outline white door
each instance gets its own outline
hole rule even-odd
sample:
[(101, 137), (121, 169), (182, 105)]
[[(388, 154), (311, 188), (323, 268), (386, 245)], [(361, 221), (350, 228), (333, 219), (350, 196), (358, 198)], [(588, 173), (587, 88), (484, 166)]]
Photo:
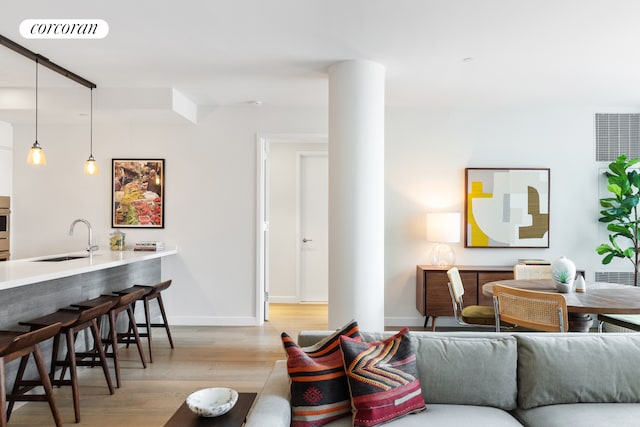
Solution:
[(328, 302), (328, 160), (327, 153), (299, 153), (298, 220), (299, 224), (298, 243), (299, 252), (298, 259), (299, 297), (301, 302)]

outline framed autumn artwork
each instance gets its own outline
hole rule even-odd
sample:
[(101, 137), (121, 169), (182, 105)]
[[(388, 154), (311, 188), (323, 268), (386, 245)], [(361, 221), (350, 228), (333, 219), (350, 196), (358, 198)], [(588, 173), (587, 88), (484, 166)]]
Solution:
[(112, 228), (164, 228), (165, 172), (165, 159), (112, 159)]

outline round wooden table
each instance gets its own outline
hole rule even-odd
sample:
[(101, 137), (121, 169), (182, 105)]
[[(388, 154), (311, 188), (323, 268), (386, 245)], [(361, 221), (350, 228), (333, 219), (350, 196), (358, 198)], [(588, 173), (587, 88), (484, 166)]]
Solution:
[[(588, 314), (640, 314), (640, 287), (602, 282), (592, 282), (586, 284), (586, 292), (580, 293), (572, 291), (568, 293), (562, 293), (566, 300), (569, 317), (569, 331), (588, 332), (594, 320)], [(558, 293), (553, 280), (545, 279), (524, 279), (519, 280), (505, 280), (490, 282), (483, 285), (482, 292), (484, 296), (492, 296), (493, 285), (499, 284), (516, 288), (545, 292)]]

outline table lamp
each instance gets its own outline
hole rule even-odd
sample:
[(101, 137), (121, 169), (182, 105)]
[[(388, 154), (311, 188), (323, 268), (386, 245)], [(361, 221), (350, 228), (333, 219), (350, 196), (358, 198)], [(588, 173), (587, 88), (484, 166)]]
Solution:
[(460, 243), (460, 214), (455, 212), (446, 213), (427, 213), (427, 222), (426, 227), (427, 241), (438, 243), (433, 249), (431, 255), (431, 259), (432, 265), (445, 266), (452, 266), (455, 262), (455, 253), (448, 243)]

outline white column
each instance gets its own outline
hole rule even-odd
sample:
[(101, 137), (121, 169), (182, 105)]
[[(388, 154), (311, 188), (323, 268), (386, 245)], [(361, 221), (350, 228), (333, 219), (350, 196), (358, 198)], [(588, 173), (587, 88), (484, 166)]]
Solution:
[(384, 88), (385, 68), (376, 62), (355, 60), (335, 64), (329, 70), (329, 295), (328, 322), (331, 329), (337, 328), (352, 319), (357, 320), (361, 330), (380, 331), (384, 330)]

